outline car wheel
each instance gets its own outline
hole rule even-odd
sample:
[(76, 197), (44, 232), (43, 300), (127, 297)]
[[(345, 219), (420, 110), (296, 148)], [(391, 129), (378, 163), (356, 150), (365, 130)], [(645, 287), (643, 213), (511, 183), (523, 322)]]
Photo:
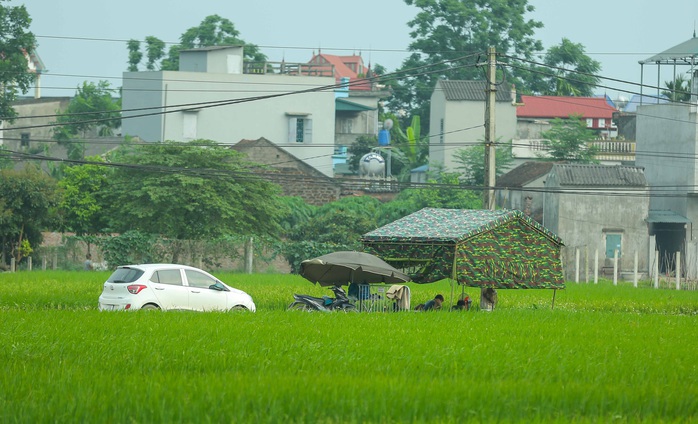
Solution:
[(161, 309), (156, 305), (152, 304), (147, 304), (143, 306), (142, 305), (141, 310), (157, 310)]
[(229, 309), (230, 312), (249, 311), (248, 310), (245, 306), (241, 305), (236, 305)]

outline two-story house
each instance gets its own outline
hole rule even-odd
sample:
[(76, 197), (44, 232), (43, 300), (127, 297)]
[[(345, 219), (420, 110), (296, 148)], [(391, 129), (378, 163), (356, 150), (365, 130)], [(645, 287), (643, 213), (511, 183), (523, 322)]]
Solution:
[[(485, 131), (486, 81), (440, 80), (436, 85), (431, 97), (430, 113), (429, 154), (430, 162), (441, 164), (448, 170), (452, 171), (460, 165), (454, 161), (454, 156), (458, 150), (484, 143)], [(496, 139), (500, 142), (509, 142), (516, 136), (516, 112), (515, 97), (508, 85), (499, 85), (496, 93), (495, 116)]]
[(690, 74), (692, 94), (689, 102), (670, 102), (644, 101), (637, 106), (636, 123), (636, 138), (637, 142), (636, 165), (644, 168), (651, 191), (649, 218), (650, 234), (656, 238), (656, 248), (659, 253), (658, 266), (660, 273), (669, 273), (675, 270), (675, 253), (682, 252), (684, 276), (695, 278), (698, 274), (698, 234), (694, 225), (698, 220), (698, 68), (698, 38), (693, 38), (645, 60), (639, 64), (657, 65), (657, 73), (664, 65), (676, 74), (678, 64), (684, 66), (678, 70)]
[(335, 165), (345, 164), (347, 157), (347, 148), (361, 136), (375, 136), (380, 130), (378, 103), (382, 99), (388, 97), (390, 93), (385, 86), (377, 83), (370, 78), (374, 76), (369, 64), (365, 65), (361, 55), (351, 55), (343, 56), (327, 54), (320, 51), (309, 60), (308, 65), (304, 72), (308, 74), (323, 72), (334, 76), (336, 84), (340, 87), (335, 91), (336, 100), (335, 105), (336, 114), (335, 133), (335, 150), (334, 161)]
[(335, 79), (332, 75), (310, 76), (301, 73), (275, 72), (264, 69), (264, 73), (243, 73), (243, 47), (219, 46), (185, 50), (180, 53), (180, 71), (125, 72), (123, 76), (122, 105), (123, 109), (123, 132), (127, 135), (137, 136), (146, 141), (211, 139), (220, 143), (234, 145), (240, 140), (265, 138), (324, 174), (332, 177), (332, 155), (334, 151), (335, 116)]

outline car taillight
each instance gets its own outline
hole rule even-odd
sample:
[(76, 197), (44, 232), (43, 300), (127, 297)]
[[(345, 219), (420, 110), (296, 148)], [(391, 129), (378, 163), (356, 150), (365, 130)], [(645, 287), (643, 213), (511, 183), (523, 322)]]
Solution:
[(127, 285), (127, 290), (132, 294), (137, 294), (141, 291), (147, 287), (148, 286), (142, 285), (129, 285), (128, 287)]

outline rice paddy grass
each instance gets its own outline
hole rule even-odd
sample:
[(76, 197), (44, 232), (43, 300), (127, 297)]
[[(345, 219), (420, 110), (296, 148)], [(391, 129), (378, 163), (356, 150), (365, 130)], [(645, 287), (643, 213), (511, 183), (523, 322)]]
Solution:
[[(381, 423), (424, 422), (659, 422), (682, 423), (698, 421), (698, 292), (616, 286), (604, 281), (596, 285), (572, 283), (554, 295), (550, 290), (500, 290), (496, 311), (380, 313), (310, 313), (286, 310), (293, 293), (330, 294), (327, 290), (292, 275), (217, 274), (221, 279), (251, 294), (257, 305), (257, 313), (97, 312), (97, 299), (108, 273), (38, 271), (0, 275), (0, 358), (4, 369), (0, 384), (0, 422), (261, 422)], [(428, 285), (411, 285), (413, 306), (442, 292), (450, 305), (451, 288), (447, 281)], [(479, 289), (465, 288), (477, 305)]]

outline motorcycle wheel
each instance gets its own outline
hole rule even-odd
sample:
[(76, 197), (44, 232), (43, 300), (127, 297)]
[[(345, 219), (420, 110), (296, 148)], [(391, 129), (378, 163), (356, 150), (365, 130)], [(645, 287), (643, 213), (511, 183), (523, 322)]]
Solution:
[(358, 312), (358, 310), (355, 305), (351, 304), (345, 304), (335, 310), (338, 310), (346, 313), (349, 312)]
[(286, 309), (289, 310), (297, 310), (309, 312), (313, 311), (313, 308), (303, 302), (300, 302), (296, 301), (289, 305), (290, 306)]

